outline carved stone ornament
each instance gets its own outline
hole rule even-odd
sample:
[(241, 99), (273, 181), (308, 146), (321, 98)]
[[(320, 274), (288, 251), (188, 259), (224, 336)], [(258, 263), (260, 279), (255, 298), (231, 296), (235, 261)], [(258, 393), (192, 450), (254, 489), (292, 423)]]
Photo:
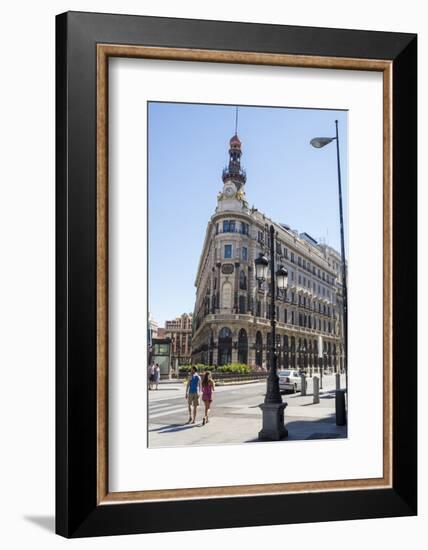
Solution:
[(233, 273), (234, 269), (234, 268), (233, 264), (227, 263), (222, 265), (222, 273), (228, 275)]

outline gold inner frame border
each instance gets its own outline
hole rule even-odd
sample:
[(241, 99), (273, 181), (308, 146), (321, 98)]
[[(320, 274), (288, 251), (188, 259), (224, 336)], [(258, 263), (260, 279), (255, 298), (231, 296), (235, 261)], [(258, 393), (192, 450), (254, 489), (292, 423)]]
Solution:
[[(96, 179), (97, 211), (96, 215), (97, 231), (96, 253), (97, 257), (97, 358), (96, 362), (97, 374), (97, 505), (105, 505), (119, 503), (254, 496), (291, 493), (387, 488), (392, 487), (392, 409), (392, 244), (392, 162), (392, 61), (298, 55), (162, 47), (132, 46), (117, 44), (97, 44), (97, 95), (96, 100), (97, 134), (97, 172)], [(119, 57), (262, 65), (350, 70), (374, 71), (383, 72), (383, 476), (379, 478), (264, 484), (160, 490), (140, 490), (125, 492), (109, 492), (108, 483), (108, 61), (110, 57)]]

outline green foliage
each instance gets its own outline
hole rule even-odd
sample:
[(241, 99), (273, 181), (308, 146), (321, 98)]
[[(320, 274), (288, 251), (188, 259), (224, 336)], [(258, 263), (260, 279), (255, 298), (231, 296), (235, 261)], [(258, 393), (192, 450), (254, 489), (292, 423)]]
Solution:
[(216, 370), (214, 366), (209, 366), (201, 364), (197, 364), (195, 365), (183, 365), (179, 367), (179, 372), (182, 373), (190, 373), (193, 366), (195, 366), (196, 367), (199, 374), (203, 373), (208, 370), (212, 372)]
[(217, 368), (217, 372), (233, 373), (238, 374), (246, 374), (252, 371), (251, 370), (251, 369), (248, 365), (244, 364), (243, 364), (234, 363), (226, 365), (220, 366)]
[(189, 365), (181, 365), (183, 366), (179, 366), (179, 372), (183, 372), (186, 373), (186, 372), (190, 372), (191, 366)]
[[(253, 372), (253, 369), (249, 365), (243, 364), (234, 363), (230, 364), (224, 365), (218, 367), (199, 364), (193, 365), (196, 366), (199, 374), (203, 375), (204, 372), (209, 371), (214, 374), (217, 372), (222, 373), (245, 374)], [(192, 365), (183, 365), (179, 367), (179, 373), (189, 374), (191, 371)]]

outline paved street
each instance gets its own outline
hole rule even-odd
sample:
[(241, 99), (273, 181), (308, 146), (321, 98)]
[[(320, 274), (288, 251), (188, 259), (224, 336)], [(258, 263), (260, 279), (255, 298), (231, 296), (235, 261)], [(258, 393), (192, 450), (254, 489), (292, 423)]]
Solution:
[[(185, 385), (181, 382), (170, 383), (165, 382), (159, 385), (159, 391), (149, 391), (149, 447), (167, 447), (172, 446), (234, 444), (257, 441), (257, 435), (261, 427), (262, 414), (258, 405), (263, 403), (266, 383), (260, 382), (216, 387), (211, 410), (210, 422), (202, 427), (203, 403), (198, 409), (196, 425), (186, 424), (188, 417), (187, 403), (185, 399)], [(288, 405), (285, 411), (285, 421), (289, 434), (288, 440), (295, 440), (346, 437), (346, 427), (337, 427), (335, 423), (335, 375), (323, 376), (323, 389), (320, 393), (320, 404), (312, 404), (312, 379), (308, 378), (308, 395), (303, 397), (299, 393), (283, 395), (283, 399)], [(340, 385), (344, 388), (344, 376)]]

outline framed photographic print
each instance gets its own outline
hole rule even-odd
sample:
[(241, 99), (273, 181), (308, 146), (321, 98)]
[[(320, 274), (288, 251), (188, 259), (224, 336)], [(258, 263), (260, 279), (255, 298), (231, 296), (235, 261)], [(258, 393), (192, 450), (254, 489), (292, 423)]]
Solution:
[(417, 511), (416, 440), (416, 299), (409, 300), (409, 289), (416, 288), (416, 35), (405, 34), (70, 12), (57, 16), (57, 511), (57, 533), (73, 537), (414, 515)]

